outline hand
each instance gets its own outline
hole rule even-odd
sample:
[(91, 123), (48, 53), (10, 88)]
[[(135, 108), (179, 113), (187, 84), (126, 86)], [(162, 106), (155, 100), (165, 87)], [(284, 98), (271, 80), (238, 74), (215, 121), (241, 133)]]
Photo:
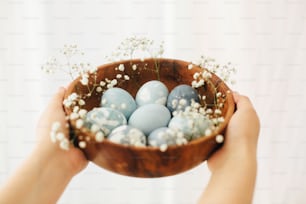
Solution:
[(259, 130), (259, 119), (250, 101), (247, 97), (236, 94), (234, 94), (235, 103), (238, 108), (230, 120), (225, 133), (225, 141), (222, 147), (209, 158), (207, 162), (208, 163), (208, 167), (212, 173), (210, 180), (205, 190), (200, 198), (199, 203), (224, 203), (247, 204), (252, 203), (253, 193), (254, 192), (257, 169), (256, 153)]
[(26, 204), (41, 203), (56, 203), (70, 181), (76, 174), (86, 167), (88, 162), (81, 150), (76, 148), (71, 145), (68, 151), (60, 149), (58, 144), (54, 144), (51, 142), (50, 133), (53, 122), (58, 121), (61, 125), (61, 130), (68, 138), (68, 126), (65, 117), (65, 113), (62, 105), (65, 89), (61, 88), (54, 96), (42, 115), (37, 127), (38, 143), (31, 155), (27, 158), (21, 166), (8, 181), (0, 192), (0, 203), (22, 203)]
[(242, 157), (249, 157), (245, 159), (256, 159), (256, 154), (257, 144), (259, 132), (259, 119), (248, 97), (237, 94), (239, 93), (234, 93), (234, 98), (236, 105), (237, 109), (230, 120), (227, 128), (225, 134), (225, 141), (222, 147), (209, 158), (207, 162), (208, 163), (208, 167), (212, 173), (223, 165), (225, 165), (227, 161), (235, 159), (239, 159)]
[(66, 116), (62, 104), (65, 92), (65, 88), (60, 88), (56, 94), (55, 94), (47, 107), (41, 117), (37, 127), (38, 144), (35, 150), (36, 154), (39, 155), (44, 156), (52, 161), (55, 161), (57, 165), (59, 165), (73, 176), (78, 173), (85, 168), (88, 162), (83, 153), (80, 149), (76, 148), (72, 145), (70, 145), (69, 151), (60, 149), (58, 143), (55, 144), (51, 142), (50, 136), (51, 128), (52, 124), (57, 121), (61, 123), (61, 129), (60, 131), (64, 133), (67, 138), (69, 137), (69, 131), (68, 124), (65, 118)]

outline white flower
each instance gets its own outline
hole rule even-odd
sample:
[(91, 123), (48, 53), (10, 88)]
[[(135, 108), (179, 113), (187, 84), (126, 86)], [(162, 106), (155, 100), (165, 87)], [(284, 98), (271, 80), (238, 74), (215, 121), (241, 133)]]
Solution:
[(76, 126), (78, 129), (82, 127), (84, 123), (85, 122), (81, 119), (78, 119), (76, 122)]
[(90, 131), (94, 133), (97, 133), (95, 132), (99, 131), (100, 127), (98, 125), (94, 124), (91, 126), (91, 127)]
[(64, 138), (64, 139), (60, 141), (60, 148), (64, 150), (69, 150), (69, 140), (66, 138)]
[(102, 142), (104, 140), (104, 136), (103, 132), (99, 131), (98, 131), (95, 136), (95, 140), (98, 142)]
[(160, 145), (160, 150), (161, 152), (165, 152), (168, 148), (168, 145), (167, 144), (164, 144)]
[(61, 126), (61, 123), (58, 121), (54, 122), (53, 123), (51, 129), (51, 130), (55, 132), (58, 131)]
[(81, 98), (78, 102), (79, 105), (81, 106), (85, 105), (85, 101), (82, 99)]
[(80, 148), (84, 149), (86, 146), (86, 142), (84, 141), (80, 141), (78, 145), (79, 145)]
[(118, 68), (120, 71), (124, 71), (125, 67), (124, 68), (124, 64), (120, 64)]
[(56, 58), (54, 57), (50, 57), (52, 58), (49, 58), (45, 64), (41, 66), (42, 71), (43, 71), (48, 74), (52, 74), (56, 72), (59, 68), (60, 65), (59, 64)]
[(112, 86), (116, 86), (118, 82), (117, 79), (112, 79), (114, 80), (111, 80), (110, 84), (112, 84)]
[(50, 134), (50, 136), (52, 143), (56, 143), (57, 139), (56, 138), (56, 133), (53, 131), (51, 131)]
[(106, 84), (106, 82), (102, 81), (100, 82), (100, 86), (105, 86)]
[(79, 114), (74, 112), (73, 111), (70, 115), (70, 119), (73, 120), (77, 119), (78, 117), (79, 119)]
[(83, 109), (81, 109), (78, 114), (79, 114), (80, 117), (83, 118), (86, 116), (87, 112), (87, 110)]
[(217, 143), (223, 143), (224, 139), (224, 136), (222, 135), (217, 135), (215, 139)]
[(97, 92), (99, 93), (103, 91), (102, 87), (98, 86), (96, 89)]
[(137, 65), (135, 64), (132, 65), (132, 69), (134, 72), (137, 68)]
[(89, 79), (88, 81), (88, 76), (84, 75), (83, 75), (80, 81), (82, 85), (88, 85)]
[(62, 132), (58, 132), (56, 135), (56, 139), (60, 141), (64, 139), (65, 137), (65, 136)]

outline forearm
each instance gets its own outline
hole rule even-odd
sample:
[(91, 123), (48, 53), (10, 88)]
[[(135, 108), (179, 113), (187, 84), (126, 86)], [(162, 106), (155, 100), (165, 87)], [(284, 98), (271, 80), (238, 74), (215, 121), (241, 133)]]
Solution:
[(199, 204), (224, 204), (228, 203), (243, 204), (248, 204), (252, 203), (253, 194), (255, 185), (257, 164), (255, 154), (248, 155), (246, 154), (241, 155), (237, 154), (228, 157), (222, 166), (213, 173), (209, 182), (203, 194), (200, 199)]
[(27, 160), (9, 180), (0, 192), (0, 203), (6, 204), (27, 204), (27, 203), (31, 204), (42, 203), (51, 204), (55, 203), (59, 198), (72, 177), (69, 172), (65, 172), (62, 168), (62, 165), (58, 164), (55, 158), (42, 156), (43, 152), (34, 152)]

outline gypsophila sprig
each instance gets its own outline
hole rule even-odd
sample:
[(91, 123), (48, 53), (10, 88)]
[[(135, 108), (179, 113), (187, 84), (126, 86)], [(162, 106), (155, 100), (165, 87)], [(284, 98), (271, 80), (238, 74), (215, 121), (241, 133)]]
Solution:
[[(216, 62), (217, 61), (213, 58), (202, 55), (199, 60), (195, 61), (194, 64), (206, 69), (219, 76), (222, 80), (226, 82), (231, 82), (229, 83), (234, 84), (235, 82), (232, 78), (231, 80), (231, 76), (236, 73), (236, 68), (231, 64), (233, 63), (229, 62), (223, 65)], [(192, 68), (192, 66), (188, 67), (191, 68)]]
[(63, 72), (67, 74), (73, 79), (80, 76), (84, 76), (85, 79), (88, 72), (92, 73), (96, 68), (92, 66), (91, 65), (90, 63), (86, 62), (82, 62), (82, 57), (84, 54), (78, 47), (78, 46), (74, 44), (72, 45), (64, 45), (64, 47), (63, 48), (58, 50), (58, 51), (54, 56), (50, 57), (46, 63), (42, 65), (41, 69), (45, 72), (51, 74), (58, 72)]
[(157, 58), (162, 57), (162, 56), (164, 52), (164, 43), (162, 42), (158, 45), (155, 44), (154, 41), (145, 37), (137, 37), (133, 36), (135, 37), (131, 37), (124, 39), (114, 52), (113, 52), (111, 56), (107, 56), (106, 58), (110, 61), (116, 61), (128, 59), (134, 59), (136, 56), (141, 59), (148, 58), (148, 57)]

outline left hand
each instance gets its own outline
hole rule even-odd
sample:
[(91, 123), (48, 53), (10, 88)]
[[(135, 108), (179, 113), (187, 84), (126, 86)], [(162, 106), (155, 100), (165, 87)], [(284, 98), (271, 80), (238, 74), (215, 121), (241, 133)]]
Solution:
[(88, 162), (83, 152), (79, 149), (70, 144), (70, 147), (68, 151), (66, 150), (60, 149), (58, 142), (57, 144), (52, 143), (50, 137), (51, 127), (54, 122), (58, 122), (62, 125), (60, 130), (68, 139), (69, 135), (69, 129), (65, 113), (63, 109), (63, 100), (65, 92), (65, 88), (60, 88), (56, 94), (54, 95), (49, 104), (43, 113), (39, 121), (37, 128), (37, 132), (38, 142), (36, 147), (34, 151), (38, 156), (45, 156), (47, 160), (53, 161), (62, 168), (73, 176), (77, 174), (87, 166)]

